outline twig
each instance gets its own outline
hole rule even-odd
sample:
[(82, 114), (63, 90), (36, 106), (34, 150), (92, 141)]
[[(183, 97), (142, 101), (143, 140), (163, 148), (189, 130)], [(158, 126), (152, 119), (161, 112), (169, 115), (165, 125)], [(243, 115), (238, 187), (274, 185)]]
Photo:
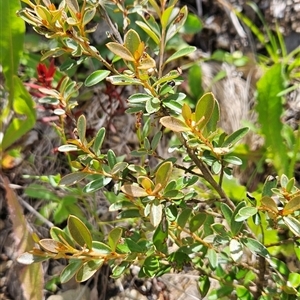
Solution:
[(24, 207), (33, 214), (40, 220), (48, 227), (51, 228), (55, 226), (52, 222), (48, 220), (44, 217), (30, 205), (20, 197), (18, 197), (20, 202), (21, 202)]

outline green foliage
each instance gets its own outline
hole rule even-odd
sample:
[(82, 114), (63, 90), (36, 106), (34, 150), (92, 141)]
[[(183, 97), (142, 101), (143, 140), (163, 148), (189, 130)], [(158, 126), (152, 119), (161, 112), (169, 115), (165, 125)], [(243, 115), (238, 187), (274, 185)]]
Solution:
[[(179, 90), (183, 80), (180, 69), (174, 69), (173, 62), (193, 52), (195, 48), (190, 46), (180, 47), (172, 53), (167, 53), (167, 42), (179, 33), (189, 16), (187, 6), (179, 8), (176, 0), (167, 2), (150, 0), (142, 3), (140, 9), (157, 13), (155, 18), (150, 14), (140, 14), (134, 25), (129, 24), (126, 5), (108, 1), (124, 15), (124, 34), (119, 32), (106, 12), (106, 3), (85, 0), (81, 6), (76, 0), (61, 2), (58, 7), (48, 1), (35, 1), (23, 0), (28, 5), (18, 14), (40, 34), (56, 41), (56, 46), (45, 53), (42, 58), (71, 55), (81, 62), (91, 59), (99, 61), (100, 67), (86, 78), (84, 86), (89, 87), (106, 80), (113, 85), (137, 87), (128, 98), (127, 112), (137, 116), (136, 134), (139, 145), (130, 153), (139, 163), (126, 162), (112, 150), (103, 151), (106, 132), (104, 128), (99, 129), (94, 138), (87, 137), (87, 121), (84, 115), (78, 116), (73, 136), (68, 139), (62, 133), (64, 144), (57, 149), (63, 153), (75, 152), (73, 158), (68, 158), (73, 172), (60, 179), (59, 187), (66, 190), (77, 184), (77, 192), (92, 193), (111, 185), (113, 190), (104, 192), (110, 203), (110, 211), (117, 212), (117, 218), (111, 223), (115, 225), (106, 236), (99, 236), (92, 231), (93, 226), (82, 217), (69, 212), (75, 203), (67, 207), (60, 203), (56, 194), (38, 190), (36, 197), (51, 200), (59, 207), (70, 214), (67, 219), (67, 227), (63, 230), (54, 226), (50, 232), (52, 238), (37, 240), (38, 246), (20, 255), (19, 262), (29, 264), (47, 259), (65, 258), (69, 263), (61, 273), (61, 282), (66, 282), (73, 277), (79, 282), (86, 281), (106, 263), (112, 268), (112, 277), (117, 278), (126, 272), (132, 264), (140, 265), (139, 277), (155, 277), (171, 271), (179, 271), (188, 265), (199, 272), (199, 288), (201, 295), (214, 299), (236, 295), (241, 299), (266, 299), (279, 294), (300, 297), (300, 282), (298, 274), (291, 271), (284, 262), (275, 257), (274, 246), (278, 251), (285, 250), (284, 243), (275, 230), (287, 231), (289, 236), (285, 241), (296, 249), (300, 234), (299, 212), (300, 208), (300, 193), (293, 177), (282, 174), (288, 172), (286, 152), (280, 119), (282, 111), (280, 92), (283, 88), (282, 65), (278, 62), (268, 70), (258, 83), (258, 111), (262, 132), (266, 137), (266, 146), (274, 148), (271, 158), (280, 175), (280, 181), (269, 177), (253, 199), (245, 200), (246, 195), (232, 199), (227, 195), (235, 195), (236, 182), (232, 178), (232, 167), (242, 165), (242, 160), (234, 154), (235, 147), (250, 130), (246, 127), (229, 134), (218, 127), (220, 112), (219, 102), (212, 93), (207, 93), (196, 87), (190, 89), (195, 102), (193, 106), (188, 104), (184, 93)], [(56, 88), (45, 88), (41, 90), (45, 95), (44, 102), (59, 105), (55, 113), (60, 116), (72, 115), (81, 84), (64, 76)], [(88, 33), (94, 30), (87, 26), (98, 12), (107, 20), (111, 27), (111, 40), (106, 45), (112, 59), (108, 62), (89, 41)], [(168, 157), (160, 157), (157, 150), (163, 134), (173, 132), (179, 144), (176, 151)], [(190, 71), (190, 85), (194, 84), (193, 75), (201, 77), (201, 72), (195, 65)], [(210, 291), (210, 280), (217, 280), (219, 286)], [(134, 225), (130, 230), (124, 227), (124, 219)], [(276, 232), (276, 240), (270, 241), (270, 229)], [(150, 158), (154, 158), (157, 163), (151, 166), (145, 163)], [(28, 195), (34, 196), (32, 185), (27, 190)], [(63, 221), (62, 215), (56, 215), (56, 221)], [(224, 178), (230, 182), (225, 190)], [(143, 39), (143, 31), (147, 34), (149, 40)], [(270, 124), (274, 125), (276, 133), (270, 129)], [(260, 282), (267, 275), (268, 281)]]

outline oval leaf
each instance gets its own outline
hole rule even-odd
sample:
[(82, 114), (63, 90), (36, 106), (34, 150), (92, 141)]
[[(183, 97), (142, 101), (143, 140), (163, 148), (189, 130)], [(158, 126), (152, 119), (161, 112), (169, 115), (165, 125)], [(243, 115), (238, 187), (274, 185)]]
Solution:
[[(198, 127), (200, 130), (205, 127), (205, 126), (209, 121), (211, 117), (214, 110), (215, 103), (216, 101), (214, 95), (211, 93), (206, 93), (201, 97), (197, 103), (195, 110), (195, 119), (196, 123), (199, 122)], [(202, 120), (201, 122), (199, 121)]]
[(108, 254), (112, 252), (111, 248), (107, 245), (101, 242), (97, 241), (93, 241), (92, 244), (92, 250), (100, 254)]
[(52, 239), (43, 239), (39, 241), (39, 245), (45, 250), (49, 252), (55, 253), (59, 253), (60, 251), (64, 252), (68, 250), (69, 250), (63, 243), (56, 241)]
[(242, 241), (245, 246), (252, 252), (256, 254), (260, 255), (266, 258), (269, 258), (270, 256), (270, 255), (266, 247), (258, 241), (254, 239), (250, 238), (247, 238)]
[(70, 262), (70, 264), (65, 267), (62, 271), (60, 275), (60, 281), (61, 283), (65, 283), (72, 279), (81, 267), (82, 265), (82, 261), (80, 260), (74, 260)]
[(86, 142), (85, 141), (86, 129), (86, 119), (84, 115), (80, 115), (77, 121), (77, 129), (79, 138), (82, 143)]
[(135, 30), (131, 29), (125, 34), (124, 39), (124, 43), (125, 47), (129, 50), (132, 55), (134, 56), (135, 53), (138, 49), (141, 42), (140, 38), (138, 34)]
[(292, 198), (285, 206), (283, 210), (283, 215), (285, 216), (291, 214), (296, 211), (300, 209), (300, 196), (295, 196), (297, 197)]
[(87, 77), (84, 83), (85, 85), (85, 86), (89, 87), (94, 85), (104, 80), (111, 72), (107, 70), (98, 70), (94, 72)]
[(195, 51), (197, 48), (193, 46), (187, 46), (189, 47), (184, 47), (184, 48), (177, 51), (166, 60), (165, 64), (166, 64), (183, 56), (185, 56)]
[(238, 240), (234, 239), (233, 238), (230, 242), (229, 247), (231, 256), (234, 261), (237, 262), (242, 258), (243, 254), (243, 246)]
[(88, 173), (76, 172), (69, 174), (65, 176), (61, 179), (59, 184), (62, 185), (72, 185), (76, 183), (77, 183), (82, 180), (87, 176), (88, 176)]
[(82, 247), (86, 247), (91, 250), (92, 248), (92, 237), (90, 232), (84, 223), (78, 218), (72, 215), (70, 215), (68, 219), (68, 229), (70, 233), (70, 234), (76, 243)]
[(300, 236), (300, 222), (294, 218), (290, 216), (288, 217), (283, 217), (284, 222), (286, 225), (295, 235)]
[(142, 188), (138, 186), (134, 185), (129, 185), (129, 184), (121, 187), (122, 192), (123, 192), (128, 195), (134, 197), (143, 197), (148, 196), (148, 193)]
[(82, 266), (78, 271), (75, 278), (77, 282), (83, 282), (89, 279), (90, 278), (100, 269), (104, 262), (104, 259), (98, 259), (96, 260), (92, 260), (82, 265)]
[(200, 213), (194, 216), (193, 216), (189, 223), (189, 228), (191, 232), (194, 232), (198, 230), (204, 223), (206, 219), (206, 214), (204, 213)]
[(182, 121), (178, 119), (171, 116), (165, 116), (160, 119), (160, 123), (167, 128), (175, 132), (185, 132), (190, 130), (190, 128)]
[(246, 220), (254, 215), (258, 212), (258, 209), (255, 207), (242, 207), (235, 216), (235, 221), (240, 222)]
[(110, 247), (112, 252), (114, 252), (115, 251), (118, 244), (121, 238), (123, 230), (120, 228), (117, 227), (110, 231), (110, 232), (108, 236), (108, 243)]
[(151, 204), (150, 209), (150, 221), (153, 226), (156, 227), (158, 226), (162, 219), (162, 206), (161, 204), (155, 205), (157, 204)]
[(172, 174), (173, 166), (172, 162), (168, 161), (162, 163), (157, 170), (155, 176), (155, 184), (161, 184), (162, 187), (165, 187), (168, 181), (171, 174)]
[(106, 45), (109, 49), (112, 52), (123, 59), (123, 60), (130, 61), (135, 61), (134, 57), (133, 56), (128, 49), (121, 45), (121, 44), (114, 42), (109, 42), (111, 43), (107, 43)]

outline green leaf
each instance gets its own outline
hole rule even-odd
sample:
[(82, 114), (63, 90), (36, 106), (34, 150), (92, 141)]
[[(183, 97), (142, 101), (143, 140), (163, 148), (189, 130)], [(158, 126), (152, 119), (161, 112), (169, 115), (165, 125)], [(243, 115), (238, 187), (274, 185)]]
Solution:
[(159, 45), (160, 41), (160, 40), (153, 30), (145, 23), (141, 21), (136, 21), (135, 23), (144, 30), (153, 41), (158, 45)]
[(198, 230), (204, 223), (206, 219), (206, 214), (204, 213), (199, 213), (192, 217), (189, 223), (189, 228), (191, 232), (194, 232)]
[(83, 25), (85, 25), (89, 23), (94, 17), (96, 13), (96, 7), (90, 7), (92, 8), (85, 9), (85, 11), (83, 17)]
[(196, 105), (195, 112), (195, 120), (197, 124), (198, 122), (198, 126), (197, 126), (199, 130), (203, 129), (205, 126), (209, 121), (212, 115), (216, 101), (214, 95), (211, 93), (205, 93), (199, 100)]
[(75, 278), (77, 282), (83, 282), (87, 280), (93, 276), (101, 267), (103, 264), (105, 260), (103, 259), (93, 259), (95, 260), (91, 260), (83, 264), (81, 268), (78, 271)]
[(191, 214), (192, 210), (189, 208), (185, 209), (184, 209), (177, 218), (177, 221), (176, 221), (178, 225), (182, 228), (184, 228)]
[(107, 48), (109, 48), (109, 50), (115, 54), (120, 57), (124, 60), (129, 61), (135, 61), (134, 57), (133, 56), (129, 50), (125, 47), (118, 43), (114, 42), (110, 42), (106, 44)]
[(162, 214), (163, 206), (160, 204), (152, 203), (150, 206), (150, 221), (153, 226), (156, 227), (158, 226), (162, 219)]
[(296, 219), (290, 216), (288, 217), (283, 217), (283, 220), (286, 225), (296, 236), (300, 236), (300, 222)]
[(84, 189), (83, 187), (83, 192), (88, 193), (92, 193), (99, 190), (104, 187), (112, 181), (112, 178), (108, 177), (104, 177), (99, 175), (100, 178), (94, 180), (85, 185)]
[(112, 252), (115, 252), (118, 244), (122, 236), (123, 231), (122, 228), (117, 227), (113, 229), (112, 229), (109, 234), (108, 237), (108, 243), (110, 247)]
[(190, 131), (190, 128), (184, 122), (179, 119), (175, 118), (171, 116), (165, 116), (160, 119), (160, 123), (167, 128), (175, 132), (185, 132)]
[(217, 125), (220, 118), (220, 109), (218, 101), (215, 98), (215, 103), (213, 111), (211, 116), (210, 119), (206, 125), (206, 134), (210, 134), (211, 132), (215, 132), (217, 129)]
[(9, 92), (13, 97), (11, 100), (13, 109), (16, 115), (9, 124), (5, 132), (2, 140), (2, 144), (0, 140), (0, 147), (2, 151), (8, 148), (26, 133), (33, 127), (36, 121), (36, 115), (34, 107), (35, 105), (30, 95), (26, 89), (23, 85), (22, 81), (16, 76), (12, 76), (7, 84), (12, 84), (11, 90)]
[(80, 140), (84, 145), (86, 138), (85, 139), (86, 132), (86, 119), (84, 115), (80, 115), (77, 121), (77, 127), (78, 135)]
[(290, 273), (288, 277), (288, 283), (290, 283), (290, 285), (294, 288), (298, 288), (300, 285), (300, 274), (298, 273)]
[(75, 275), (81, 267), (83, 263), (83, 261), (81, 260), (73, 259), (75, 260), (71, 260), (69, 264), (63, 269), (60, 275), (60, 281), (62, 284), (67, 282), (75, 276)]
[(175, 269), (180, 270), (184, 268), (184, 266), (185, 266), (191, 262), (191, 258), (185, 252), (181, 252), (179, 249), (178, 251), (171, 253), (168, 258), (168, 261), (171, 262)]
[(106, 131), (104, 127), (103, 127), (99, 129), (98, 133), (97, 133), (92, 147), (96, 155), (100, 155), (101, 153), (101, 149), (105, 136)]
[(181, 30), (180, 29), (180, 33), (188, 34), (192, 34), (192, 35), (200, 32), (203, 27), (203, 24), (200, 18), (196, 15), (192, 13), (189, 13), (185, 22)]
[(293, 198), (284, 206), (284, 208), (282, 212), (283, 216), (285, 216), (293, 213), (298, 210), (300, 210), (300, 196), (297, 196)]
[(120, 213), (117, 218), (118, 219), (136, 218), (140, 218), (141, 216), (140, 211), (137, 209), (127, 209), (129, 210), (125, 210)]
[(243, 222), (237, 222), (235, 219), (235, 217), (238, 213), (241, 208), (246, 206), (246, 203), (243, 201), (237, 205), (237, 206), (233, 214), (233, 216), (231, 220), (230, 227), (233, 234), (235, 236), (239, 233), (243, 226)]
[(66, 186), (75, 184), (82, 180), (90, 174), (86, 173), (80, 172), (75, 172), (70, 174), (69, 174), (65, 176), (60, 180), (59, 184), (62, 185), (66, 185)]
[(247, 288), (243, 286), (237, 286), (235, 290), (236, 292), (236, 294), (239, 300), (252, 300), (253, 298), (251, 294)]
[(155, 276), (160, 267), (159, 260), (157, 257), (153, 256), (148, 256), (145, 260), (142, 268), (143, 272), (149, 277), (151, 277)]
[(167, 184), (172, 173), (173, 167), (173, 165), (171, 161), (165, 161), (160, 165), (155, 174), (155, 183), (156, 185), (160, 183), (161, 187), (165, 187)]
[(112, 278), (119, 278), (126, 270), (130, 266), (130, 262), (124, 261), (118, 265), (115, 266), (112, 271), (113, 274), (109, 276)]
[(88, 87), (95, 85), (104, 80), (111, 72), (112, 71), (104, 70), (97, 70), (90, 74), (85, 80), (84, 84)]
[(288, 267), (285, 263), (278, 259), (274, 257), (272, 257), (269, 262), (270, 262), (271, 267), (278, 271), (281, 274), (285, 276), (289, 276), (287, 275), (291, 272), (290, 271)]
[(265, 138), (266, 148), (272, 150), (270, 153), (272, 159), (275, 167), (279, 173), (283, 173), (288, 174), (288, 170), (289, 168), (286, 144), (282, 136), (283, 124), (281, 118), (284, 109), (281, 97), (276, 96), (284, 89), (285, 78), (284, 80), (282, 71), (283, 65), (280, 63), (273, 65), (260, 79), (257, 83), (257, 89), (258, 93), (256, 109), (258, 113), (258, 119), (261, 126), (261, 130)]
[(221, 203), (220, 206), (222, 212), (224, 217), (225, 217), (226, 221), (229, 226), (231, 225), (231, 221), (233, 218), (233, 212), (230, 207), (226, 204), (225, 203)]
[(166, 38), (167, 42), (168, 41), (181, 29), (185, 22), (188, 14), (188, 11), (187, 6), (183, 6), (180, 10), (176, 18), (171, 22), (167, 31)]
[(114, 154), (113, 150), (109, 149), (107, 153), (107, 158), (109, 166), (111, 169), (116, 165), (117, 161), (115, 153)]
[(217, 254), (215, 250), (211, 248), (209, 248), (207, 252), (207, 257), (209, 261), (209, 263), (212, 269), (216, 269), (218, 265), (218, 258)]
[(246, 220), (256, 214), (257, 214), (258, 210), (256, 207), (242, 207), (235, 216), (235, 221), (240, 222)]
[(72, 247), (74, 247), (74, 244), (71, 238), (66, 232), (61, 229), (57, 227), (52, 227), (50, 230), (50, 235), (52, 239), (60, 242), (66, 244), (66, 243)]
[(124, 37), (124, 46), (129, 50), (131, 54), (135, 57), (135, 53), (138, 49), (141, 43), (141, 42), (140, 38), (138, 34), (135, 30), (131, 29), (128, 31), (127, 31)]
[(143, 253), (144, 251), (144, 250), (141, 246), (131, 239), (126, 239), (126, 243), (131, 253), (132, 252)]
[(68, 229), (72, 237), (77, 244), (82, 247), (86, 247), (91, 250), (92, 248), (92, 237), (90, 232), (84, 223), (78, 218), (76, 216), (70, 215), (68, 219)]
[(92, 244), (92, 250), (100, 254), (110, 254), (112, 252), (111, 248), (107, 245), (101, 242), (97, 241), (93, 241)]
[[(21, 9), (20, 0), (13, 0), (11, 1), (0, 1), (0, 16), (2, 27), (0, 31), (0, 63), (5, 79), (6, 87), (9, 92), (9, 97), (10, 107), (12, 107), (13, 102), (16, 98), (14, 94), (15, 85), (13, 76), (17, 74), (19, 63), (20, 58), (23, 52), (24, 39), (25, 27), (25, 22), (21, 18), (16, 15), (17, 11)], [(14, 139), (14, 134), (9, 137)]]
[(221, 146), (224, 147), (231, 147), (233, 146), (239, 141), (248, 133), (249, 129), (248, 127), (243, 127), (245, 128), (238, 129), (238, 130), (234, 132), (226, 138), (224, 142)]
[(267, 196), (271, 197), (273, 194), (272, 189), (276, 187), (277, 185), (277, 180), (274, 176), (270, 175), (266, 178), (266, 179), (263, 187), (262, 196)]
[(238, 240), (234, 239), (232, 239), (229, 244), (230, 254), (233, 260), (236, 262), (240, 261), (243, 255), (243, 246)]
[(202, 276), (201, 277), (200, 275), (198, 284), (200, 295), (203, 297), (205, 297), (207, 294), (210, 288), (210, 281), (208, 276), (204, 275)]
[(157, 97), (152, 97), (146, 101), (146, 105), (145, 106), (147, 113), (152, 114), (158, 111), (159, 111), (161, 102)]
[(204, 91), (202, 85), (200, 84), (198, 84), (202, 82), (202, 71), (201, 67), (197, 64), (194, 64), (188, 71), (188, 82), (189, 86), (192, 96), (196, 99), (198, 99), (203, 95)]
[(116, 85), (143, 85), (143, 84), (140, 80), (123, 75), (113, 75), (115, 76), (110, 76), (105, 79), (111, 83), (111, 84)]
[(227, 155), (224, 156), (224, 161), (227, 163), (235, 165), (242, 165), (242, 160), (239, 158), (235, 156)]
[(197, 48), (193, 46), (187, 46), (189, 47), (185, 47), (179, 50), (178, 50), (168, 58), (165, 62), (165, 64), (166, 64), (181, 57), (188, 55), (196, 50)]
[(165, 30), (170, 21), (170, 17), (172, 13), (174, 10), (174, 5), (169, 6), (167, 9), (164, 10), (162, 15), (161, 18), (161, 25), (163, 30)]
[(156, 150), (157, 147), (162, 137), (162, 131), (158, 131), (154, 136), (151, 142), (151, 148), (152, 150)]
[(165, 254), (169, 253), (168, 252), (167, 237), (168, 239), (168, 222), (166, 218), (163, 218), (160, 223), (157, 227), (153, 235), (153, 243), (157, 250)]
[(241, 240), (244, 245), (252, 252), (266, 258), (270, 258), (270, 255), (266, 247), (258, 241), (252, 238), (245, 238)]

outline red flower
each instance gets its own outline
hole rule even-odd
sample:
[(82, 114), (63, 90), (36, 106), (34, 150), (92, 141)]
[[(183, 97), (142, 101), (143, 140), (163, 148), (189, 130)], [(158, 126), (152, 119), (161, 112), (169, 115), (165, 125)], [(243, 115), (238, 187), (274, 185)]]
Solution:
[(52, 87), (52, 83), (53, 79), (56, 69), (54, 65), (54, 59), (52, 59), (48, 69), (47, 66), (45, 64), (39, 63), (37, 67), (38, 81), (43, 87), (50, 88)]

